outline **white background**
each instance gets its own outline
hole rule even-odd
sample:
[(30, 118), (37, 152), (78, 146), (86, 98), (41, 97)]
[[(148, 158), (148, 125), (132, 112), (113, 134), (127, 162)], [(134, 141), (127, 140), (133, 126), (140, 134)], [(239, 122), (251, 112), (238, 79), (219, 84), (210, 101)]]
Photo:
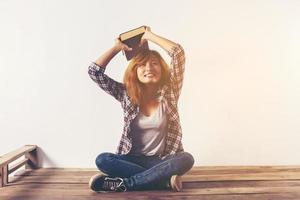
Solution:
[[(183, 133), (183, 143), (185, 150), (193, 154), (197, 165), (273, 165), (300, 164), (300, 33), (300, 0), (215, 0), (209, 1), (187, 0), (149, 1), (131, 0), (125, 1), (109, 0), (105, 1), (63, 0), (0, 0), (0, 155), (26, 144), (35, 144), (40, 147), (39, 156), (44, 167), (95, 167), (94, 160), (98, 154), (105, 151), (114, 152), (121, 136), (123, 123), (121, 107), (118, 102), (98, 88), (87, 74), (88, 65), (113, 45), (115, 37), (120, 33), (142, 25), (149, 25), (154, 32), (181, 44), (186, 51), (186, 71), (183, 89), (179, 104)], [(125, 57), (120, 52), (108, 66), (107, 73), (116, 80), (121, 81), (127, 64)], [(169, 63), (169, 58), (165, 52), (151, 42), (150, 47), (159, 51)]]

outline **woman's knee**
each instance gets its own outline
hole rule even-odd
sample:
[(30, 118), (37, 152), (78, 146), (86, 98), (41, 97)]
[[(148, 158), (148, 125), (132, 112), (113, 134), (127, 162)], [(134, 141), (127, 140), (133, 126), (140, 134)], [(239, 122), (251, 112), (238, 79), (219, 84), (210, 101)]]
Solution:
[(97, 156), (95, 161), (96, 165), (101, 171), (105, 169), (105, 166), (107, 166), (109, 161), (112, 157), (115, 154), (104, 152), (106, 153), (102, 153)]
[(182, 152), (178, 153), (180, 154), (180, 160), (182, 164), (182, 168), (183, 167), (181, 171), (182, 171), (181, 173), (183, 174), (190, 170), (193, 167), (194, 163), (194, 158), (190, 153), (186, 152)]
[(194, 158), (190, 153), (186, 152), (184, 152), (185, 154), (185, 162), (187, 162), (190, 166), (190, 168), (192, 168), (194, 164)]

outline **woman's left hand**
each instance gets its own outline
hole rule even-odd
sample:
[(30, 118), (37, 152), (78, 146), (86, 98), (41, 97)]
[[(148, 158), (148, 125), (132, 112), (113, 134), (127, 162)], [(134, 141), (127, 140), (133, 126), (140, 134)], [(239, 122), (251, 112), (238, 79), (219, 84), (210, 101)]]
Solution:
[(142, 46), (150, 37), (151, 32), (152, 34), (151, 29), (149, 26), (145, 26), (146, 29), (145, 32), (142, 37), (140, 42), (139, 46)]

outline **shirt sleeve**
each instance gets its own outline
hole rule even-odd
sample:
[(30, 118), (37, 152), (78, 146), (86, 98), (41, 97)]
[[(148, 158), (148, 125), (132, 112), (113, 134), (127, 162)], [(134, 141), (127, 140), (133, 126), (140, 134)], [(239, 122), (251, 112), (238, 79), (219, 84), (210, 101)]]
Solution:
[(183, 83), (184, 74), (185, 68), (185, 55), (184, 50), (180, 44), (176, 44), (168, 53), (171, 58), (171, 63), (170, 68), (171, 66), (170, 73), (170, 82), (177, 100), (179, 100), (178, 99), (180, 95)]
[(88, 69), (88, 73), (91, 79), (98, 84), (98, 86), (106, 92), (111, 95), (116, 99), (121, 102), (122, 101), (124, 97), (125, 87), (122, 83), (116, 81), (111, 78), (104, 73), (105, 71), (105, 67), (101, 67), (95, 63), (91, 63)]

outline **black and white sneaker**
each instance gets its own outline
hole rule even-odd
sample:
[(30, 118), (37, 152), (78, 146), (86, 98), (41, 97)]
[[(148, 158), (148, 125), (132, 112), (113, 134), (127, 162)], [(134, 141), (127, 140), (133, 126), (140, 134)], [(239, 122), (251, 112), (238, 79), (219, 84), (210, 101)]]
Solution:
[(108, 191), (115, 192), (125, 192), (127, 189), (122, 178), (116, 177), (110, 177), (106, 175), (102, 174), (97, 174), (93, 176), (92, 176), (89, 182), (89, 185), (90, 189), (96, 192), (110, 192)]

